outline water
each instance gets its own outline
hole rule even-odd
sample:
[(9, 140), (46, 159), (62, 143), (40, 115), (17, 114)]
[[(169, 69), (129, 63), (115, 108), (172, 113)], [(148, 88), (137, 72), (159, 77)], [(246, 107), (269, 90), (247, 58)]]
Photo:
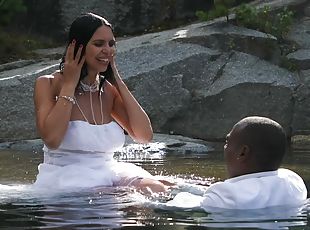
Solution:
[[(198, 210), (163, 209), (155, 204), (172, 198), (174, 193), (149, 196), (145, 196), (130, 188), (109, 188), (105, 187), (72, 192), (50, 194), (45, 191), (34, 191), (31, 186), (35, 179), (37, 172), (37, 166), (43, 159), (42, 153), (15, 151), (8, 151), (0, 150), (0, 211), (0, 229), (109, 229), (113, 228), (132, 229), (211, 229), (224, 228), (229, 229), (233, 228), (262, 229), (310, 229), (310, 201), (303, 208), (289, 209), (282, 207), (270, 209), (247, 211), (231, 211), (215, 210), (211, 214)], [(207, 154), (191, 154), (181, 155), (173, 153), (166, 153), (147, 150), (149, 151), (129, 151), (117, 155), (118, 160), (136, 163), (154, 174), (163, 176), (173, 181), (185, 183), (194, 188), (212, 183), (226, 178), (225, 168), (221, 152), (211, 152)], [(310, 180), (310, 151), (305, 151), (295, 152), (287, 155), (283, 166), (295, 171), (303, 177), (309, 190)]]

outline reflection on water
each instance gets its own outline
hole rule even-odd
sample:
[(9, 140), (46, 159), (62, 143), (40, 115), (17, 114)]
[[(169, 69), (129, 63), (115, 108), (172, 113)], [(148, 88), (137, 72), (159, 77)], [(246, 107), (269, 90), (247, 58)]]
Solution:
[[(174, 229), (227, 228), (225, 229), (238, 228), (289, 229), (310, 229), (310, 200), (304, 207), (288, 209), (284, 207), (260, 210), (242, 211), (215, 210), (211, 213), (207, 213), (200, 210), (163, 209), (155, 205), (159, 202), (163, 202), (172, 198), (178, 191), (171, 190), (171, 193), (159, 196), (147, 197), (136, 192), (131, 188), (117, 188), (105, 187), (79, 191), (51, 194), (44, 191), (34, 191), (31, 185), (37, 173), (37, 166), (43, 159), (42, 153), (24, 152), (10, 152), (0, 151), (0, 200), (0, 229), (50, 228), (81, 229), (99, 229), (129, 227), (148, 229), (163, 229), (167, 228)], [(161, 175), (175, 182), (183, 184), (182, 190), (199, 193), (199, 187), (224, 179), (226, 175), (221, 152), (214, 152), (204, 155), (197, 155), (193, 154), (183, 155), (168, 154), (143, 148), (138, 151), (134, 148), (129, 148), (126, 153), (120, 153), (116, 156), (119, 160), (133, 162), (157, 175)], [(310, 174), (310, 152), (300, 152), (287, 155), (283, 166), (295, 171), (303, 177), (309, 190)]]

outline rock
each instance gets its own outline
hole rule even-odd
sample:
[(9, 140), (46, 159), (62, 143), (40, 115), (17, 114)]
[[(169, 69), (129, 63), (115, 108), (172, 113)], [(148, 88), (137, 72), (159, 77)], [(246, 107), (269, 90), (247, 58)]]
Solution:
[(47, 49), (40, 49), (34, 50), (34, 53), (41, 56), (41, 57), (48, 58), (49, 58), (53, 60), (57, 59), (61, 59), (64, 53), (65, 49), (66, 48), (62, 46), (62, 47), (51, 48)]
[[(62, 0), (59, 6), (59, 13), (58, 17), (62, 28), (68, 28), (75, 18), (82, 13), (89, 12), (95, 13), (107, 18), (112, 24), (117, 34), (134, 34), (139, 33), (162, 26), (166, 26), (173, 23), (177, 23), (179, 21), (185, 21), (189, 19), (196, 19), (195, 12), (198, 10), (208, 10), (212, 4), (202, 0), (191, 1), (189, 0), (167, 1), (149, 0), (139, 1), (141, 0), (120, 0), (116, 1), (108, 0), (90, 0), (86, 2), (82, 0)], [(59, 31), (59, 33), (63, 33), (63, 31)]]
[(304, 8), (304, 15), (308, 17), (310, 17), (310, 4)]
[(38, 137), (35, 124), (33, 100), (33, 92), (35, 79), (40, 75), (49, 74), (55, 71), (59, 67), (54, 64), (56, 61), (44, 63), (38, 63), (25, 67), (0, 73), (0, 92), (1, 96), (0, 101), (1, 106), (0, 113), (0, 142), (11, 140), (32, 139)]
[(214, 23), (213, 24), (194, 28), (191, 30), (186, 31), (186, 35), (179, 38), (177, 37), (173, 39), (183, 42), (187, 42), (201, 45), (209, 48), (216, 49), (223, 51), (235, 50), (253, 55), (272, 62), (273, 63), (278, 64), (279, 59), (280, 55), (280, 51), (277, 40), (274, 36), (270, 35), (257, 31), (235, 26), (231, 24), (224, 22)]
[(43, 145), (43, 141), (40, 139), (36, 139), (32, 140), (23, 140), (11, 142), (6, 142), (0, 143), (0, 150), (8, 150), (19, 151), (23, 151), (28, 152), (26, 151), (38, 152), (42, 152)]
[[(293, 115), (293, 105), (292, 95), (293, 89), (297, 84), (295, 76), (289, 72), (250, 55), (236, 52), (230, 55), (225, 53), (215, 61), (207, 63), (204, 69), (197, 68), (199, 60), (203, 63), (203, 58), (199, 58), (187, 60), (188, 67), (195, 63), (195, 68), (186, 70), (181, 70), (188, 80), (184, 79), (184, 88), (193, 87), (188, 89), (192, 94), (192, 99), (188, 106), (183, 108), (173, 119), (170, 119), (162, 129), (165, 132), (173, 131), (175, 133), (207, 140), (222, 140), (234, 124), (243, 117), (250, 115), (260, 115), (270, 117), (281, 123), (289, 133), (291, 120)], [(201, 78), (196, 78), (194, 83), (190, 82), (191, 76), (201, 76)]]
[(291, 140), (291, 144), (293, 149), (298, 150), (309, 150), (310, 148), (310, 136), (308, 135), (295, 135), (297, 136), (293, 136)]
[(302, 18), (293, 24), (293, 25), (287, 36), (287, 38), (294, 41), (298, 44), (300, 48), (305, 49), (310, 49), (310, 18), (306, 17), (304, 18)]
[(293, 133), (294, 134), (306, 133), (310, 133), (310, 115), (309, 117), (310, 111), (310, 70), (304, 70), (306, 71), (301, 71), (300, 75), (301, 83), (296, 89), (294, 95), (295, 104), (294, 109), (294, 115), (292, 123)]
[(301, 70), (300, 78), (303, 84), (304, 83), (309, 89), (310, 87), (310, 70), (303, 70), (302, 72)]
[[(137, 154), (145, 156), (146, 155), (150, 157), (165, 153), (174, 154), (206, 154), (211, 151), (222, 149), (222, 143), (212, 143), (197, 139), (190, 138), (176, 135), (172, 135), (158, 134), (155, 133), (152, 142), (148, 144), (138, 144), (134, 142), (129, 136), (126, 136), (126, 142), (122, 151), (116, 153), (116, 156), (121, 157), (135, 157)], [(0, 150), (25, 151), (32, 151), (42, 153), (43, 143), (42, 139), (34, 139), (32, 140), (23, 140), (19, 141), (7, 142), (0, 143)]]
[(0, 65), (0, 72), (4, 71), (18, 68), (22, 68), (22, 67), (38, 62), (34, 60), (18, 60), (20, 61), (16, 61), (3, 64)]
[(292, 53), (288, 54), (287, 57), (298, 69), (303, 70), (310, 69), (310, 49), (302, 49)]
[[(123, 78), (126, 79), (132, 76), (137, 76), (141, 74), (148, 73), (161, 68), (168, 65), (184, 60), (188, 57), (198, 54), (202, 53), (206, 53), (209, 57), (209, 58), (217, 56), (221, 53), (195, 44), (183, 44), (178, 42), (161, 40), (161, 43), (152, 45), (147, 44), (146, 46), (137, 46), (136, 48), (128, 50), (118, 53), (117, 58), (119, 68), (121, 73), (123, 73)], [(165, 37), (162, 39), (166, 39)]]
[(123, 150), (119, 153), (122, 157), (126, 157), (130, 156), (136, 158), (136, 155), (139, 154), (139, 158), (155, 156), (157, 153), (160, 157), (164, 154), (178, 154), (176, 155), (185, 154), (206, 154), (216, 149), (219, 150), (223, 148), (223, 143), (215, 143), (207, 142), (202, 140), (185, 137), (178, 135), (172, 135), (160, 134), (156, 133), (151, 143), (143, 145), (135, 143), (127, 136), (125, 146)]

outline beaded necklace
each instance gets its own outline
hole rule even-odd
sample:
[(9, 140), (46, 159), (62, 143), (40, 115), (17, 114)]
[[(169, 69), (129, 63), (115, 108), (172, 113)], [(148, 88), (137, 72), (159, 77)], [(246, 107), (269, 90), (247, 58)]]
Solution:
[[(80, 88), (83, 92), (84, 93), (80, 92), (79, 95), (83, 95), (85, 92), (89, 92), (90, 104), (92, 116), (93, 121), (95, 125), (99, 125), (98, 124), (96, 121), (93, 108), (92, 93), (99, 91), (99, 76), (97, 76), (95, 81), (93, 84), (89, 85), (85, 84), (84, 82), (80, 81), (79, 86), (79, 90)], [(83, 117), (87, 122), (91, 124), (87, 118), (86, 117), (78, 102), (76, 98), (75, 97), (76, 104)], [(103, 117), (102, 100), (101, 95), (99, 95), (100, 106), (101, 118), (101, 124), (103, 124)]]

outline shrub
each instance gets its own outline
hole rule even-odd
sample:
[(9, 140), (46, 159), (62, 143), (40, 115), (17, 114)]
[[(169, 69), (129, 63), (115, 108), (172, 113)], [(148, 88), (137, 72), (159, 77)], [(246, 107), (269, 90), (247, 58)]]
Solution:
[[(236, 14), (236, 21), (237, 25), (257, 30), (274, 35), (276, 37), (280, 40), (283, 40), (285, 35), (287, 34), (292, 23), (294, 15), (292, 11), (285, 8), (281, 11), (275, 15), (272, 15), (275, 13), (272, 12), (270, 7), (266, 6), (261, 9), (257, 9), (253, 6), (248, 5), (243, 3), (234, 10)], [(214, 8), (207, 12), (203, 11), (197, 11), (196, 16), (201, 20), (206, 21), (218, 17), (225, 16), (228, 23), (229, 19), (230, 8), (234, 6), (239, 1), (233, 0), (214, 0)]]
[(16, 14), (22, 12), (26, 12), (27, 8), (25, 6), (23, 2), (23, 0), (0, 0), (0, 26), (4, 26), (8, 25)]
[(236, 4), (236, 0), (214, 0), (214, 6), (211, 10), (207, 12), (203, 11), (198, 11), (197, 10), (196, 15), (200, 20), (204, 20), (205, 21), (219, 17), (224, 16), (225, 16), (228, 23), (229, 19), (229, 9)]
[(243, 26), (249, 28), (257, 30), (274, 35), (276, 37), (280, 40), (283, 40), (285, 35), (287, 34), (291, 25), (293, 21), (293, 12), (286, 8), (281, 11), (274, 16), (270, 8), (271, 7), (266, 6), (259, 10), (252, 6), (243, 4), (235, 9), (236, 17), (236, 21), (237, 25)]

